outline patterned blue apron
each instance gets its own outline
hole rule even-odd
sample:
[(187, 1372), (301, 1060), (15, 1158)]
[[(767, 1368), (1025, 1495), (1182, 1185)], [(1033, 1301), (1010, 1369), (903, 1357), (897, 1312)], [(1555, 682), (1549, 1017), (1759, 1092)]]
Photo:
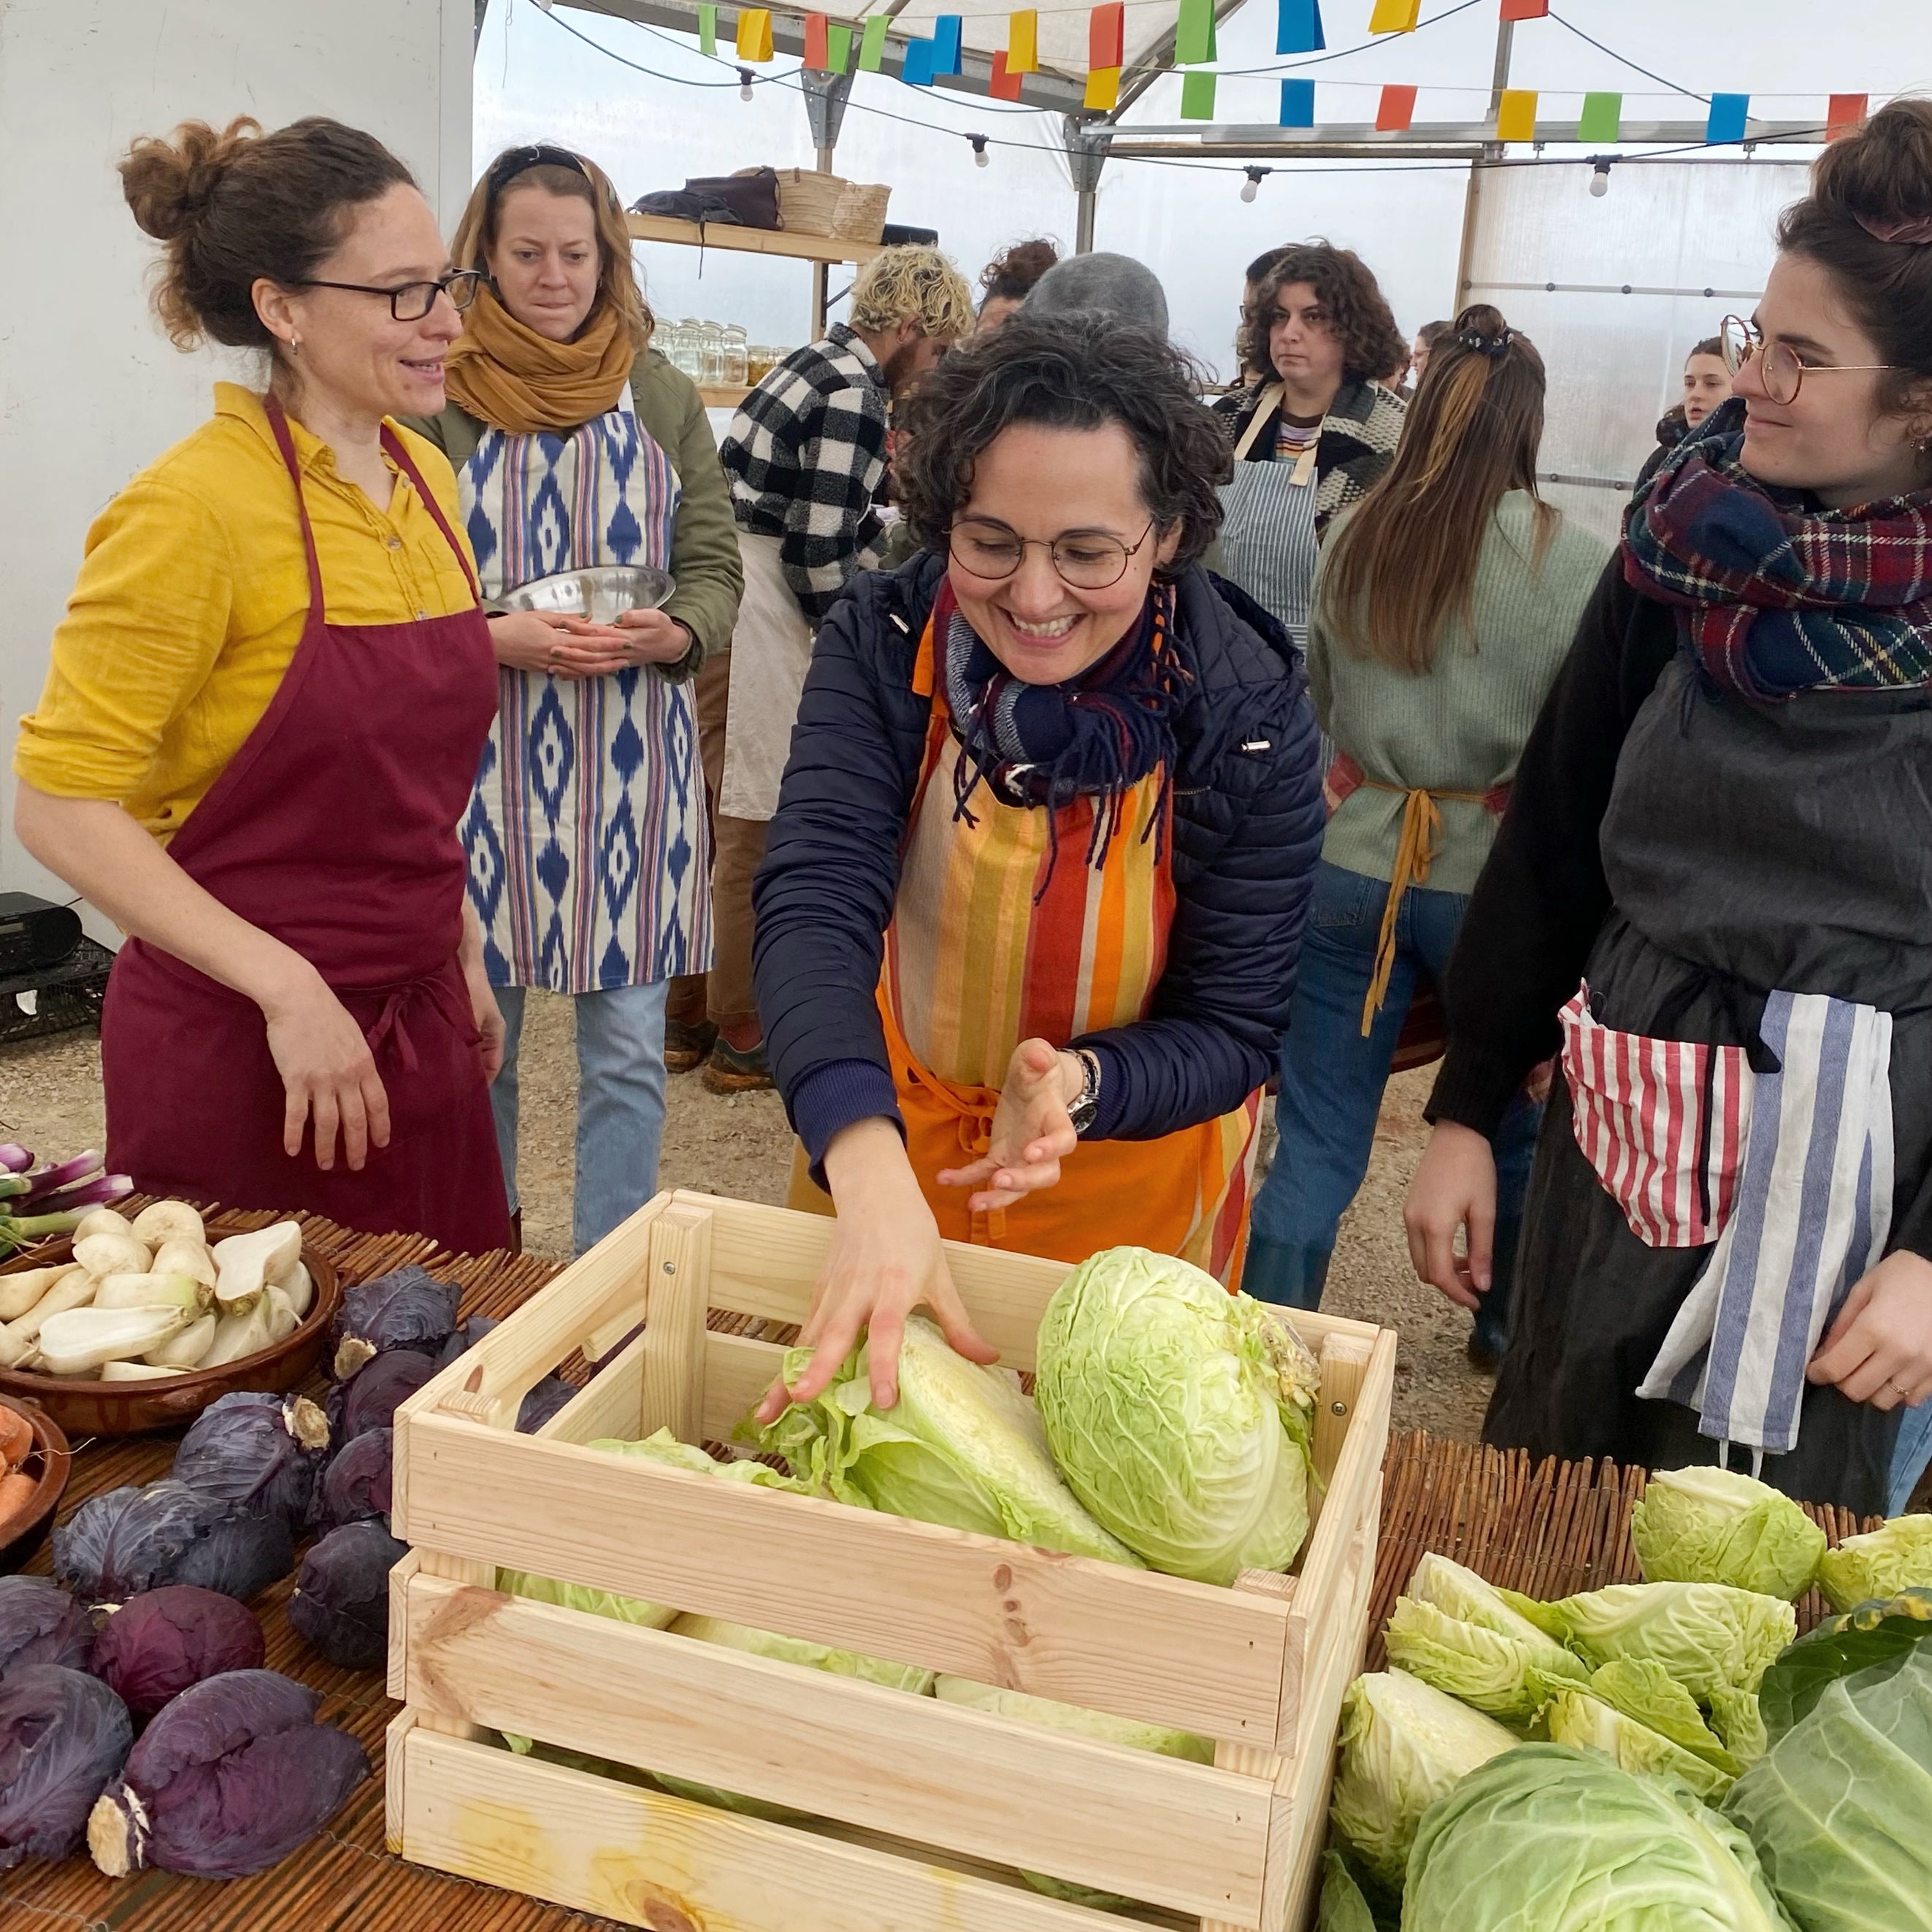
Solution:
[[(691, 688), (642, 668), (578, 681), (500, 666), (500, 712), (482, 760), (464, 830), (472, 898), (484, 929), (486, 962), (492, 984), (583, 994), (707, 970), (712, 957), (709, 838)], [(681, 485), (668, 455), (622, 406), (566, 434), (513, 434), (490, 428), (458, 476), (461, 503), (485, 602), (536, 578), (574, 568), (634, 563), (668, 568)]]

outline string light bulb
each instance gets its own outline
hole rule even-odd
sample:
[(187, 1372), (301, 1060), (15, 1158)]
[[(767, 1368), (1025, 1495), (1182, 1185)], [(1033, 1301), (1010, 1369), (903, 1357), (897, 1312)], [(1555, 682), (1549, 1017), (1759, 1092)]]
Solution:
[(751, 69), (740, 65), (738, 70), (740, 80), (740, 97), (742, 101), (750, 104), (754, 99), (753, 88), (754, 76)]
[(1594, 198), (1604, 198), (1609, 191), (1611, 164), (1608, 160), (1600, 159), (1595, 162), (1588, 191)]
[(988, 136), (983, 134), (968, 134), (965, 136), (974, 152), (975, 164), (979, 168), (987, 168), (990, 164), (990, 158), (987, 152)]
[(1244, 170), (1246, 178), (1240, 191), (1240, 198), (1245, 203), (1253, 203), (1256, 200), (1260, 183), (1270, 170), (1259, 166), (1249, 166)]

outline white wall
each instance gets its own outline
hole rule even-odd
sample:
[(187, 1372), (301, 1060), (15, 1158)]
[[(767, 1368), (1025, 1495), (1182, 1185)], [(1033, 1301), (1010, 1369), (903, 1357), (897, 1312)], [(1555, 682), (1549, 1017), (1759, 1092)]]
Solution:
[[(416, 170), (448, 226), (470, 182), (471, 0), (0, 0), (0, 226), (8, 266), (0, 290), (0, 738), (10, 759), (16, 719), (34, 704), (90, 520), (127, 478), (206, 417), (213, 380), (250, 374), (244, 362), (175, 352), (150, 317), (144, 278), (156, 250), (127, 214), (112, 164), (134, 137), (198, 117), (219, 124), (245, 112), (271, 128), (307, 114), (327, 114), (375, 132)], [(0, 886), (67, 898), (67, 891), (26, 858), (10, 836), (11, 773), (0, 780)]]

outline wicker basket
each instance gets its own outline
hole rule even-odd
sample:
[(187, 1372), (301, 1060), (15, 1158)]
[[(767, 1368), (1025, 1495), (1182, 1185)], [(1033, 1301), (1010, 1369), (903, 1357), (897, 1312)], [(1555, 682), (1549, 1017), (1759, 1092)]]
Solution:
[(872, 242), (880, 239), (890, 193), (890, 186), (856, 184), (827, 172), (794, 168), (778, 170), (778, 200), (782, 224), (785, 231)]

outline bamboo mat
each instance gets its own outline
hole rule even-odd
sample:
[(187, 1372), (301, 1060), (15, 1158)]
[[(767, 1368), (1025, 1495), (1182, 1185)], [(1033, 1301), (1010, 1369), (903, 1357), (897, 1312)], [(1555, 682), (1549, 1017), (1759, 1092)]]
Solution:
[[(0, 1929), (18, 1932), (601, 1932), (613, 1922), (404, 1863), (386, 1850), (382, 1774), (384, 1731), (398, 1708), (386, 1696), (380, 1672), (345, 1671), (322, 1664), (287, 1624), (284, 1610), (292, 1577), (255, 1600), (267, 1635), (266, 1665), (308, 1684), (321, 1694), (319, 1720), (350, 1730), (368, 1749), (374, 1772), (321, 1834), (274, 1869), (252, 1879), (216, 1882), (149, 1872), (116, 1882), (102, 1876), (84, 1855), (58, 1864), (30, 1861), (0, 1876)], [(1418, 1556), (1436, 1549), (1504, 1585), (1550, 1597), (1636, 1576), (1627, 1526), (1643, 1474), (1607, 1464), (1529, 1466), (1526, 1458), (1414, 1434), (1392, 1438), (1387, 1465), (1369, 1668), (1382, 1666), (1382, 1627)], [(346, 1286), (414, 1260), (464, 1288), (462, 1314), (507, 1315), (560, 1272), (555, 1263), (501, 1252), (451, 1257), (422, 1236), (362, 1234), (303, 1214), (305, 1244), (336, 1264)], [(90, 1496), (124, 1484), (147, 1483), (168, 1472), (179, 1436), (177, 1433), (78, 1442), (62, 1517)], [(1834, 1540), (1861, 1526), (1837, 1511), (1814, 1510)], [(749, 1318), (713, 1314), (712, 1326), (743, 1328)], [(586, 1371), (575, 1358), (561, 1372), (580, 1383)], [(320, 1398), (326, 1386), (318, 1376), (303, 1391)], [(1807, 1627), (1819, 1607), (1809, 1600), (1800, 1610)], [(28, 1568), (49, 1569), (44, 1548)]]

